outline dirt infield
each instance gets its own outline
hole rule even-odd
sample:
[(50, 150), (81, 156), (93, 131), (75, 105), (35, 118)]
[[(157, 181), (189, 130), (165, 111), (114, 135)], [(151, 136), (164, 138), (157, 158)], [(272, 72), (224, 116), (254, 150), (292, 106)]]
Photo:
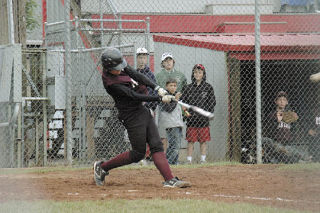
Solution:
[(133, 169), (114, 169), (107, 178), (107, 182), (105, 186), (101, 187), (97, 187), (94, 183), (91, 169), (72, 171), (39, 172), (35, 173), (13, 174), (0, 175), (0, 202), (11, 200), (36, 200), (40, 199), (64, 201), (95, 200), (120, 199), (151, 199), (155, 198), (166, 199), (203, 199), (215, 201), (232, 202), (244, 202), (267, 206), (280, 207), (299, 210), (320, 211), (320, 170), (304, 171), (281, 170), (278, 165), (230, 165), (228, 166), (212, 166), (196, 168), (173, 168), (174, 174), (179, 177), (192, 182), (193, 186), (185, 189), (173, 189), (163, 188), (161, 184), (162, 179), (158, 172), (154, 167), (150, 167)]

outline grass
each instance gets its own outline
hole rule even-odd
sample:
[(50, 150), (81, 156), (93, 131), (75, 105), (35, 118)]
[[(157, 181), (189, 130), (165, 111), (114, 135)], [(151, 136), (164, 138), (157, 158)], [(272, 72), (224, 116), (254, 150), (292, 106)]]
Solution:
[(63, 166), (65, 167), (60, 166), (58, 167), (41, 167), (23, 168), (14, 168), (0, 169), (0, 175), (18, 174), (35, 173), (45, 173), (50, 172), (65, 171), (69, 171), (84, 170), (89, 168), (87, 167), (78, 168), (74, 167), (69, 167)]
[(320, 171), (320, 163), (301, 163), (299, 164), (283, 164), (278, 168), (279, 170), (296, 171)]
[[(244, 165), (242, 164), (234, 161), (230, 162), (231, 161), (227, 161), (223, 162), (216, 162), (212, 163), (198, 164), (186, 164), (174, 165), (170, 165), (170, 167), (175, 168), (196, 168), (212, 166), (221, 166), (238, 165)], [(145, 165), (133, 164), (132, 165), (124, 166), (116, 169), (129, 169), (146, 168), (154, 168), (154, 166), (153, 164), (149, 165)]]
[(230, 204), (230, 203), (215, 202), (204, 200), (191, 200), (187, 199), (175, 200), (162, 200), (158, 199), (150, 200), (118, 200), (96, 201), (83, 201), (69, 202), (65, 201), (61, 202), (49, 201), (12, 201), (5, 203), (0, 203), (0, 212), (29, 213), (38, 213), (36, 212), (46, 213), (65, 212), (63, 213), (83, 212), (88, 213), (92, 212), (97, 213), (101, 212), (116, 213), (136, 213), (134, 212), (142, 213), (146, 212), (151, 213), (176, 212), (191, 213), (197, 212), (210, 213), (237, 213), (241, 212), (250, 213), (297, 213), (301, 211), (260, 206), (251, 204), (241, 203)]
[[(57, 166), (55, 167), (36, 167), (19, 169), (15, 168), (3, 169), (0, 168), (0, 175), (16, 174), (35, 173), (60, 172), (58, 171), (70, 171), (85, 170), (89, 168), (93, 168), (91, 166), (83, 167), (79, 167), (73, 166), (75, 167), (65, 166)], [(302, 163), (300, 164), (277, 164), (279, 165), (278, 169), (280, 170), (297, 171), (313, 171), (320, 170), (320, 163)], [(196, 168), (212, 166), (228, 166), (245, 165), (238, 162), (231, 161), (226, 161), (224, 162), (218, 162), (202, 164), (195, 164), (187, 165), (189, 164), (175, 165), (171, 165), (172, 168)], [(127, 170), (140, 168), (145, 169), (150, 169), (155, 168), (153, 164), (149, 165), (145, 165), (133, 164), (132, 165), (124, 166), (117, 169), (123, 169)]]
[[(79, 167), (73, 166), (74, 167), (68, 166), (58, 166), (54, 167), (42, 167), (22, 168), (23, 169), (15, 168), (6, 168), (4, 169), (0, 168), (0, 175), (18, 174), (33, 173), (42, 173), (53, 172), (66, 171), (70, 171), (85, 170), (89, 168), (92, 168), (92, 166), (83, 167)], [(217, 163), (198, 164), (186, 165), (188, 164), (182, 165), (174, 165), (170, 167), (177, 168), (195, 168), (213, 166), (217, 166), (238, 165), (242, 165), (241, 163), (237, 162), (215, 162)], [(145, 169), (149, 169), (154, 168), (153, 164), (149, 165), (145, 165), (133, 164), (132, 165), (124, 166), (116, 169), (123, 169), (127, 170), (140, 168)]]

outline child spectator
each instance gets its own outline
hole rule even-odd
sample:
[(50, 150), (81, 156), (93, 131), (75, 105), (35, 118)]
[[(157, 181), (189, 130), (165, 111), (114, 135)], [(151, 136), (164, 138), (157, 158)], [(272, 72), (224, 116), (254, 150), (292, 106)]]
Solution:
[[(205, 110), (213, 113), (216, 102), (213, 88), (210, 84), (206, 82), (206, 74), (205, 67), (201, 64), (197, 64), (193, 67), (191, 77), (192, 83), (183, 88), (181, 99), (184, 102), (188, 104), (197, 106)], [(198, 141), (200, 144), (201, 158), (200, 163), (206, 163), (207, 142), (211, 140), (210, 133), (209, 123), (209, 119), (205, 117), (194, 112), (190, 111), (186, 119), (187, 130), (186, 131), (186, 139), (188, 142), (188, 152), (187, 159), (188, 163), (192, 163), (192, 158), (194, 143)]]
[(263, 132), (266, 137), (267, 138), (263, 138), (262, 142), (264, 154), (264, 162), (279, 163), (295, 163), (301, 160), (308, 160), (307, 154), (293, 146), (294, 136), (292, 129), (295, 123), (299, 118), (297, 114), (291, 110), (290, 110), (295, 118), (293, 121), (287, 122), (283, 119), (284, 113), (289, 111), (288, 106), (288, 97), (286, 92), (280, 91), (277, 95), (275, 101), (276, 106), (276, 110), (267, 116), (264, 122), (264, 130)]
[[(169, 164), (173, 164), (174, 165), (178, 164), (179, 152), (181, 143), (182, 131), (183, 126), (184, 126), (181, 107), (175, 102), (169, 103), (160, 103), (157, 108), (156, 115), (156, 122), (158, 125), (159, 133), (161, 138), (168, 138), (168, 144), (164, 144), (164, 147)], [(180, 96), (176, 91), (177, 89), (177, 81), (174, 79), (168, 79), (166, 83), (166, 89), (169, 95), (174, 95), (177, 101)]]
[[(177, 92), (180, 93), (183, 87), (187, 84), (187, 80), (184, 74), (181, 72), (175, 69), (175, 61), (173, 56), (172, 53), (166, 52), (162, 54), (161, 61), (161, 66), (162, 68), (160, 72), (156, 73), (156, 76), (155, 74), (157, 84), (164, 88), (166, 87), (166, 83), (168, 79), (175, 79), (177, 82)], [(168, 144), (168, 142), (167, 138), (163, 138), (161, 139), (163, 144)]]

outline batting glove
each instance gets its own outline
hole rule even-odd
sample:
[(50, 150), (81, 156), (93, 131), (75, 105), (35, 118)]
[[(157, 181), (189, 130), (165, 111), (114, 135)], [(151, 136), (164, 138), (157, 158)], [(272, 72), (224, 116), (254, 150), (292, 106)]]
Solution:
[(161, 100), (163, 101), (161, 102), (168, 103), (169, 103), (175, 100), (175, 96), (169, 95), (164, 95)]
[(159, 86), (157, 86), (156, 88), (155, 86), (155, 91), (157, 91), (158, 95), (162, 97), (166, 95), (168, 92), (164, 89)]

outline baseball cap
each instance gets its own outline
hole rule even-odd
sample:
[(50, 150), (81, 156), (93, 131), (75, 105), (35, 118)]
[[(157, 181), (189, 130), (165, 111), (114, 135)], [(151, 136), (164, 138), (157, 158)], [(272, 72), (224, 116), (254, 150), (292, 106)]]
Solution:
[(148, 52), (146, 48), (140, 47), (142, 48), (138, 48), (136, 52), (137, 55), (142, 54), (148, 54)]
[(164, 53), (163, 53), (161, 57), (161, 61), (163, 61), (167, 58), (172, 58), (173, 60), (173, 56), (172, 53), (166, 52)]

